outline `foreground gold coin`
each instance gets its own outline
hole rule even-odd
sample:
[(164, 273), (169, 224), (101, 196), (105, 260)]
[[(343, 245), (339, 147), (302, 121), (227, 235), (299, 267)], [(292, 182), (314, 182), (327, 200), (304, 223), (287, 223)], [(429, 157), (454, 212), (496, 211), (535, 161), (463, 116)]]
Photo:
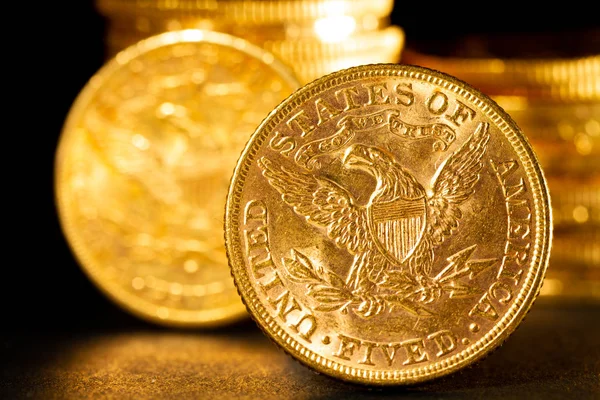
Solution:
[(56, 162), (56, 192), (61, 223), (69, 243), (86, 273), (109, 296), (125, 308), (141, 317), (160, 323), (187, 326), (216, 324), (238, 318), (246, 314), (229, 274), (223, 240), (223, 211), (229, 180), (236, 161), (249, 136), (268, 112), (299, 85), (293, 75), (270, 54), (238, 38), (213, 32), (189, 30), (155, 36), (120, 53), (92, 78), (76, 100), (68, 116), (60, 140)]
[(489, 98), (455, 78), (424, 68), (393, 64), (359, 66), (327, 75), (300, 89), (278, 106), (253, 134), (238, 162), (230, 187), (226, 209), (226, 246), (234, 280), (249, 311), (268, 336), (299, 361), (323, 373), (349, 381), (377, 385), (414, 383), (442, 376), (474, 362), (499, 345), (516, 328), (538, 295), (547, 265), (551, 240), (551, 215), (547, 186), (531, 147), (510, 117)]

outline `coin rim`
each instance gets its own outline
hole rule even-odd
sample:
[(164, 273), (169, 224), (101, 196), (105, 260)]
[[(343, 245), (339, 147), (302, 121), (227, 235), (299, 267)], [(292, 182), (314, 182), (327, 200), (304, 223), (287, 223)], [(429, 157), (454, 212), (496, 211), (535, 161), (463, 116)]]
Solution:
[[(261, 61), (275, 72), (294, 89), (300, 87), (300, 83), (293, 71), (273, 54), (243, 39), (223, 33), (196, 29), (187, 29), (158, 34), (143, 40), (119, 52), (92, 76), (75, 99), (68, 113), (60, 135), (55, 158), (54, 173), (55, 205), (57, 209), (60, 224), (68, 245), (81, 268), (99, 290), (114, 302), (134, 315), (151, 322), (161, 325), (183, 327), (208, 327), (230, 323), (243, 319), (247, 314), (244, 306), (241, 302), (217, 309), (183, 310), (160, 305), (146, 300), (124, 289), (120, 284), (116, 284), (103, 278), (103, 266), (89, 253), (88, 246), (78, 232), (77, 223), (72, 222), (72, 212), (68, 210), (72, 200), (69, 194), (67, 178), (63, 172), (63, 165), (70, 151), (70, 146), (82, 116), (86, 111), (97, 92), (115, 73), (125, 68), (128, 62), (156, 49), (183, 43), (208, 43), (234, 49)], [(170, 316), (163, 318), (158, 317), (157, 310), (163, 307), (169, 310), (176, 310), (184, 315), (177, 318)], [(233, 286), (230, 291), (233, 299), (236, 290)], [(198, 319), (193, 319), (193, 315), (200, 315)]]
[[(267, 116), (249, 140), (238, 161), (231, 181), (226, 205), (225, 232), (226, 249), (234, 282), (251, 316), (268, 337), (297, 361), (319, 372), (348, 382), (381, 386), (418, 383), (446, 375), (482, 358), (499, 345), (518, 327), (537, 297), (548, 265), (552, 236), (552, 212), (549, 194), (545, 178), (533, 149), (518, 126), (502, 108), (490, 98), (461, 80), (441, 72), (418, 66), (395, 64), (371, 64), (350, 68), (329, 74), (301, 88), (285, 100)], [(346, 366), (313, 352), (285, 332), (259, 299), (250, 282), (251, 278), (245, 265), (239, 234), (240, 200), (248, 169), (253, 158), (282, 118), (305, 101), (340, 83), (350, 82), (358, 78), (377, 77), (405, 77), (433, 83), (468, 99), (496, 124), (496, 128), (502, 132), (515, 151), (532, 185), (532, 193), (536, 216), (536, 242), (532, 249), (530, 266), (521, 289), (512, 305), (493, 328), (479, 340), (454, 356), (423, 367), (418, 367), (403, 371), (376, 371)]]

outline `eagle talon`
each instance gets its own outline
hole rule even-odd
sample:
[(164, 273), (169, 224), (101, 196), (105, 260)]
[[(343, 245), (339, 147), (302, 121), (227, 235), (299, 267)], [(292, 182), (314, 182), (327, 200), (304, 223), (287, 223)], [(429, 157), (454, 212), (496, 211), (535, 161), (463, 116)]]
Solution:
[(417, 277), (419, 288), (415, 293), (415, 301), (427, 304), (431, 303), (437, 300), (441, 297), (442, 291), (442, 287), (439, 282), (430, 278), (426, 276)]

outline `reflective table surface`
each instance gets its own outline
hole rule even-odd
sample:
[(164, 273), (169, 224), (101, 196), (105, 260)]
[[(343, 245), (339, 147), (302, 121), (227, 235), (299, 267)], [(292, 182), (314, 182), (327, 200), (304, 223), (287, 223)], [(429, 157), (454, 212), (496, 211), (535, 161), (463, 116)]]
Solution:
[(524, 321), (504, 345), (473, 366), (446, 377), (417, 386), (386, 388), (368, 388), (347, 384), (315, 373), (294, 361), (270, 342), (250, 320), (216, 330), (177, 330), (147, 325), (117, 310), (82, 324), (21, 332), (16, 328), (0, 336), (0, 397), (8, 399), (98, 398), (255, 399), (377, 399), (381, 398), (492, 399), (600, 399), (600, 303), (562, 302), (541, 297)]

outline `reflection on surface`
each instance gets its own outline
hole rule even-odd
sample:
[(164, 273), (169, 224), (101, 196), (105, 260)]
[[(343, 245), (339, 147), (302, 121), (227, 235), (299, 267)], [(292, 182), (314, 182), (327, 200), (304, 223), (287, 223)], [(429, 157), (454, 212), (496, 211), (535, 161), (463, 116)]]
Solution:
[(523, 323), (504, 345), (479, 363), (450, 376), (420, 386), (379, 389), (349, 385), (315, 373), (294, 361), (274, 345), (250, 322), (223, 330), (205, 331), (184, 331), (166, 330), (140, 325), (132, 330), (133, 320), (114, 328), (114, 322), (96, 323), (104, 328), (79, 329), (76, 333), (16, 335), (3, 338), (0, 357), (6, 363), (0, 370), (0, 393), (2, 398), (178, 398), (253, 398), (333, 399), (404, 398), (522, 398), (532, 399), (564, 398), (589, 399), (600, 392), (600, 307), (576, 307), (543, 304), (536, 304)]

